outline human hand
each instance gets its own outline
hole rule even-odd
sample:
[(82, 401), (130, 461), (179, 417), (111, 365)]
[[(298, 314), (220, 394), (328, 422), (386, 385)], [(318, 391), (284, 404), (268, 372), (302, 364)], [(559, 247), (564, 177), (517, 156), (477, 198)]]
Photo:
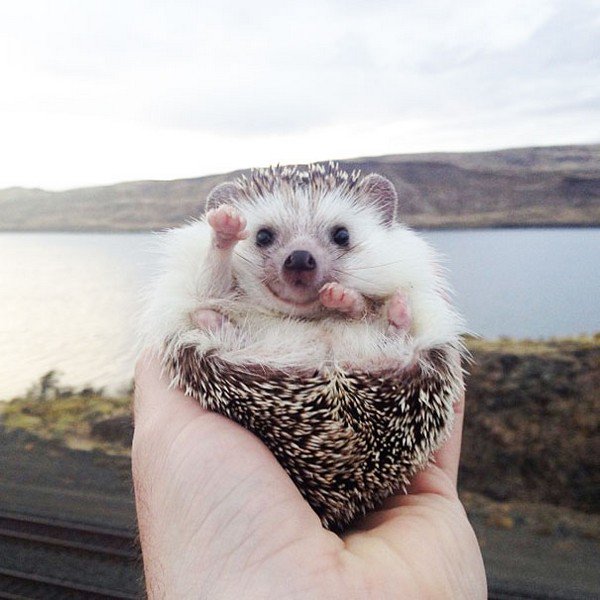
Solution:
[(136, 503), (148, 598), (301, 598), (320, 599), (446, 598), (477, 599), (486, 597), (486, 578), (478, 543), (457, 495), (456, 486), (462, 429), (463, 401), (456, 405), (456, 418), (452, 436), (436, 456), (436, 462), (415, 477), (408, 494), (389, 498), (381, 509), (368, 515), (341, 537), (327, 531), (269, 450), (253, 435), (225, 417), (203, 409), (179, 390), (169, 389), (157, 359), (146, 357), (139, 362), (136, 375), (135, 428), (132, 451), (132, 463)]

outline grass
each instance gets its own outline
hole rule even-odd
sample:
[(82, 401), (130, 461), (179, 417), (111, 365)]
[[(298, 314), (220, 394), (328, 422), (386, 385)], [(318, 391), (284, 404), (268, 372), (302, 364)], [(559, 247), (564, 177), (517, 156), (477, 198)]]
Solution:
[[(93, 426), (97, 423), (111, 417), (130, 414), (131, 391), (117, 396), (106, 396), (102, 389), (84, 388), (76, 390), (60, 386), (56, 372), (50, 371), (34, 384), (24, 397), (19, 397), (7, 402), (0, 402), (0, 417), (6, 430), (23, 429), (42, 438), (60, 440), (73, 447), (97, 447), (114, 449), (115, 445), (93, 439), (91, 432)], [(545, 341), (508, 339), (487, 340), (468, 337), (466, 344), (470, 352), (527, 355), (535, 355), (548, 358), (579, 349), (588, 349), (600, 346), (600, 333), (594, 335)]]
[(558, 338), (552, 338), (545, 340), (535, 340), (506, 338), (502, 337), (496, 340), (482, 339), (468, 336), (465, 341), (467, 347), (471, 352), (475, 351), (484, 352), (496, 352), (516, 354), (522, 355), (527, 354), (534, 354), (542, 356), (554, 355), (569, 351), (580, 349), (589, 349), (600, 346), (600, 332), (593, 335)]
[(111, 450), (116, 445), (92, 439), (92, 429), (95, 424), (108, 418), (130, 414), (131, 395), (127, 394), (116, 396), (106, 396), (101, 389), (85, 388), (78, 390), (60, 387), (55, 372), (49, 372), (33, 385), (24, 397), (15, 398), (7, 402), (0, 402), (0, 416), (3, 426), (9, 431), (16, 429), (23, 429), (41, 438), (58, 440), (72, 447), (89, 449), (96, 448)]

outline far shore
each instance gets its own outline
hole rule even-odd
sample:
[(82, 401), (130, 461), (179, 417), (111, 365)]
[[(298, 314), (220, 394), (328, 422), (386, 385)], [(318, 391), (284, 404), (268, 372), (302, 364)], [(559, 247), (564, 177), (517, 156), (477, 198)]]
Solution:
[[(545, 229), (549, 230), (564, 229), (600, 229), (600, 222), (593, 221), (587, 222), (560, 222), (518, 223), (474, 224), (449, 223), (439, 224), (411, 224), (409, 220), (406, 224), (418, 231), (470, 231), (531, 229)], [(20, 228), (3, 228), (0, 223), (0, 234), (16, 234), (21, 233), (36, 234), (148, 234), (165, 230), (182, 224), (163, 225), (152, 228), (145, 227), (135, 228), (118, 228), (114, 227), (100, 228), (93, 227), (87, 228), (32, 228), (28, 227)]]

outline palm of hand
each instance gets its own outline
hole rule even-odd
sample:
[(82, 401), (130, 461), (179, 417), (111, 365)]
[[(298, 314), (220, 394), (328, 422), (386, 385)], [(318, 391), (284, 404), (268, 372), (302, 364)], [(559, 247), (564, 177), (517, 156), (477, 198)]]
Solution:
[(190, 598), (486, 598), (485, 576), (477, 541), (456, 494), (455, 480), (460, 446), (460, 418), (450, 441), (437, 456), (437, 466), (431, 466), (414, 480), (410, 494), (389, 499), (385, 507), (362, 520), (355, 529), (342, 538), (322, 528), (319, 520), (266, 447), (255, 437), (226, 418), (204, 410), (177, 390), (169, 390), (159, 376), (160, 367), (151, 361), (138, 369), (136, 401), (136, 428), (132, 456), (139, 525), (149, 598)]

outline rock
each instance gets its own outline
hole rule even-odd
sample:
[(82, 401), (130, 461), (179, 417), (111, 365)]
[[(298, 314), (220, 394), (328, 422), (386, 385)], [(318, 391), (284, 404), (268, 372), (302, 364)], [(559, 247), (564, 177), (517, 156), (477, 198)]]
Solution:
[(93, 438), (112, 443), (118, 443), (124, 446), (130, 446), (132, 441), (133, 433), (133, 424), (131, 415), (127, 414), (125, 415), (119, 415), (107, 418), (96, 422), (92, 425), (90, 432)]

